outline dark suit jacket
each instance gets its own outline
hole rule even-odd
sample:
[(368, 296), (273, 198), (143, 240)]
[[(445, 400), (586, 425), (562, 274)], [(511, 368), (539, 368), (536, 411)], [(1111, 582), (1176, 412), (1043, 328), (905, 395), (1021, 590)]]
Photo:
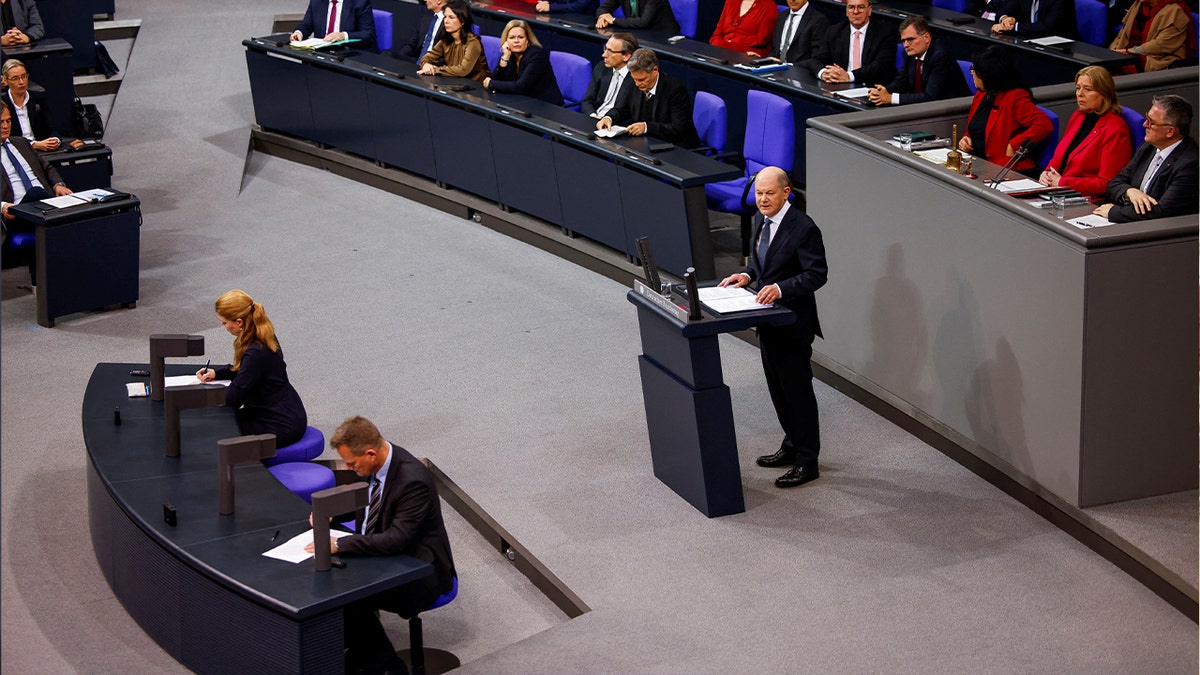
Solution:
[[(36, 152), (29, 141), (25, 138), (14, 135), (9, 138), (10, 143), (32, 168), (35, 176), (47, 191), (53, 193), (53, 186), (63, 181), (57, 170)], [(0, 171), (0, 201), (11, 203), (13, 199), (13, 189), (8, 179), (7, 172)]]
[(815, 68), (814, 73), (830, 63), (830, 58), (826, 43), (829, 29), (828, 22), (816, 7), (810, 5), (805, 11), (786, 54), (781, 55), (783, 34), (789, 20), (791, 11), (783, 11), (778, 18), (772, 43), (773, 49), (770, 55), (783, 61), (795, 64), (811, 70)]
[(41, 40), (45, 35), (44, 27), (35, 0), (7, 0), (12, 7), (16, 27), (33, 41)]
[[(589, 115), (595, 112), (599, 106), (603, 103), (613, 76), (613, 69), (608, 67), (601, 60), (594, 68), (587, 92), (581, 104), (581, 112)], [(623, 100), (630, 96), (639, 93), (632, 79), (627, 73), (617, 94), (614, 104), (614, 109)]]
[[(797, 313), (797, 322), (790, 327), (802, 338), (806, 338), (805, 345), (811, 344), (814, 336), (822, 336), (815, 300), (814, 292), (826, 283), (828, 271), (822, 234), (810, 217), (793, 203), (772, 239), (765, 261), (760, 261), (756, 250), (752, 250), (750, 265), (743, 271), (758, 288), (777, 283), (781, 292), (781, 298), (777, 303)], [(761, 214), (755, 214), (753, 242), (759, 239), (764, 219)]]
[(344, 536), (338, 540), (338, 555), (408, 555), (433, 565), (435, 574), (381, 595), (379, 607), (411, 617), (411, 610), (422, 611), (439, 595), (449, 590), (456, 574), (434, 478), (428, 468), (402, 447), (391, 443), (391, 461), (380, 499), (380, 514), (374, 532)]
[(609, 114), (615, 125), (627, 126), (631, 123), (641, 121), (647, 123), (647, 135), (662, 139), (684, 148), (691, 149), (701, 145), (693, 120), (691, 96), (683, 85), (660, 70), (656, 96), (648, 101), (640, 90), (636, 90), (625, 99), (620, 101)]
[(1156, 150), (1150, 143), (1144, 143), (1121, 172), (1107, 184), (1107, 197), (1113, 204), (1107, 218), (1114, 222), (1124, 222), (1144, 220), (1197, 213), (1200, 209), (1198, 190), (1200, 179), (1198, 172), (1198, 146), (1194, 139), (1188, 137), (1167, 156), (1145, 192), (1159, 202), (1145, 214), (1137, 214), (1124, 193), (1130, 188), (1139, 188)]
[[(889, 82), (896, 76), (895, 59), (898, 39), (896, 31), (881, 22), (868, 22), (862, 52), (861, 67), (853, 72), (855, 87), (868, 86)], [(830, 28), (826, 43), (828, 59), (825, 63), (810, 66), (810, 70), (816, 75), (825, 65), (836, 64), (848, 70), (850, 65), (848, 59), (851, 37), (851, 28), (846, 20)]]
[(550, 0), (550, 13), (566, 13), (593, 14), (597, 6), (598, 0)]
[(498, 66), (492, 74), (489, 89), (496, 92), (522, 94), (556, 105), (563, 105), (564, 101), (551, 64), (548, 51), (536, 45), (529, 44), (519, 63), (515, 58), (511, 58), (507, 66)]
[[(395, 57), (407, 61), (416, 62), (421, 55), (421, 50), (426, 41), (427, 36), (432, 25), (435, 14), (423, 8), (417, 27), (410, 35), (408, 40), (402, 44), (395, 40), (392, 53)], [(436, 35), (432, 37), (436, 39)]]
[[(349, 39), (360, 39), (366, 48), (373, 49), (376, 43), (375, 24), (370, 0), (343, 0), (339, 3), (340, 23), (341, 32), (347, 32)], [(309, 6), (301, 22), (295, 29), (305, 36), (325, 37), (329, 4), (328, 0), (309, 0)]]
[[(27, 110), (32, 128), (32, 132), (36, 139), (40, 140), (57, 135), (50, 127), (44, 92), (27, 91)], [(11, 133), (15, 136), (24, 134), (19, 118), (16, 114), (16, 106), (12, 99), (11, 92), (6, 92), (5, 97), (12, 113), (12, 126)]]
[(237, 372), (227, 367), (216, 370), (216, 379), (232, 381), (226, 389), (226, 405), (234, 409), (239, 428), (243, 434), (275, 434), (278, 448), (299, 441), (307, 427), (306, 411), (299, 395), (289, 381), (281, 348), (274, 353), (260, 343), (252, 343), (243, 355)]
[(935, 40), (926, 52), (922, 68), (922, 93), (914, 93), (916, 58), (905, 56), (904, 66), (893, 81), (886, 87), (890, 93), (900, 93), (899, 104), (906, 104), (968, 96), (970, 93), (956, 60), (947, 52), (942, 50)]
[(1032, 0), (991, 0), (985, 9), (996, 13), (997, 19), (1003, 15), (1013, 16), (1017, 21), (1016, 34), (1028, 37), (1042, 37), (1053, 35), (1075, 39), (1078, 35), (1075, 0), (1040, 0), (1038, 18), (1037, 22), (1031, 21)]
[(597, 10), (597, 16), (607, 13), (611, 13), (620, 7), (625, 17), (616, 17), (613, 26), (620, 28), (647, 29), (675, 35), (679, 34), (680, 28), (668, 0), (638, 0), (639, 14), (634, 16), (631, 9), (630, 0), (605, 0)]

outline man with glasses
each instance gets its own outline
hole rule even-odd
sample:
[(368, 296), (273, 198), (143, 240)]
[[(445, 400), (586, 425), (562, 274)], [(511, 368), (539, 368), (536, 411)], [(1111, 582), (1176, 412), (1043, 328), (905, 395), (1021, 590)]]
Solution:
[(904, 48), (905, 56), (904, 66), (887, 86), (877, 85), (870, 90), (868, 100), (877, 105), (893, 105), (914, 103), (968, 96), (969, 92), (958, 65), (950, 54), (933, 44), (926, 16), (912, 15), (900, 24), (900, 38)]
[(834, 83), (854, 82), (862, 86), (869, 86), (883, 82), (889, 82), (895, 75), (895, 47), (890, 29), (878, 23), (872, 25), (870, 19), (872, 12), (871, 3), (867, 0), (848, 0), (846, 7), (848, 24), (839, 24), (830, 29), (826, 42), (826, 54), (831, 63), (822, 67), (816, 67), (813, 71), (822, 81)]
[(606, 42), (602, 54), (602, 61), (596, 64), (586, 93), (581, 102), (581, 111), (597, 118), (604, 117), (622, 100), (637, 90), (629, 74), (627, 64), (639, 45), (636, 37), (629, 33), (614, 33)]
[(1107, 187), (1107, 197), (1112, 203), (1101, 205), (1094, 213), (1114, 222), (1125, 222), (1200, 213), (1198, 158), (1198, 143), (1189, 135), (1193, 114), (1192, 105), (1179, 95), (1160, 95), (1154, 97), (1144, 122), (1145, 141), (1122, 171), (1110, 181)]
[(635, 136), (647, 135), (670, 142), (683, 148), (690, 149), (700, 147), (700, 142), (692, 117), (692, 101), (689, 93), (682, 83), (659, 71), (658, 59), (654, 52), (645, 48), (638, 48), (627, 64), (630, 76), (638, 90), (616, 104), (609, 114), (600, 119), (596, 126), (599, 130), (610, 129), (614, 124), (626, 126), (626, 133)]

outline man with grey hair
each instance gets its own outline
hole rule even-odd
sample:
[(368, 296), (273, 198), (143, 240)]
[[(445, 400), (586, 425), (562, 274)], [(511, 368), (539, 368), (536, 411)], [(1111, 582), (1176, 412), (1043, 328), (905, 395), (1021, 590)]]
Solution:
[(691, 97), (683, 84), (667, 75), (660, 73), (657, 56), (650, 49), (640, 48), (635, 50), (627, 65), (630, 77), (639, 91), (633, 92), (622, 100), (605, 116), (597, 122), (596, 129), (608, 129), (615, 125), (625, 126), (628, 133), (634, 136), (649, 135), (688, 149), (699, 147), (700, 141), (693, 122)]
[(1189, 135), (1194, 113), (1191, 104), (1181, 96), (1168, 94), (1155, 96), (1144, 120), (1145, 141), (1122, 171), (1110, 181), (1107, 187), (1107, 198), (1113, 203), (1101, 205), (1094, 212), (1113, 222), (1129, 222), (1197, 213), (1200, 209), (1198, 202), (1198, 143)]

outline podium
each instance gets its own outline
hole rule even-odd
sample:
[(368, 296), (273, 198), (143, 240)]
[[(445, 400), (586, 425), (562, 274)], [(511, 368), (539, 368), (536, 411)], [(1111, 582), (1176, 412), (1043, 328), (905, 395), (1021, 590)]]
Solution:
[(53, 327), (55, 318), (73, 313), (118, 305), (130, 308), (135, 306), (139, 292), (139, 231), (141, 223), (140, 202), (136, 197), (126, 196), (113, 201), (46, 210), (40, 203), (20, 204), (9, 208), (17, 218), (34, 226), (36, 246), (37, 323), (46, 327)]
[(786, 325), (796, 322), (795, 314), (784, 307), (720, 315), (706, 312), (701, 320), (690, 321), (663, 307), (655, 299), (630, 290), (626, 298), (636, 306), (643, 354), (638, 357), (654, 475), (698, 510), (710, 518), (739, 513), (745, 511), (730, 392), (723, 379), (718, 339), (720, 334), (742, 330), (761, 325)]

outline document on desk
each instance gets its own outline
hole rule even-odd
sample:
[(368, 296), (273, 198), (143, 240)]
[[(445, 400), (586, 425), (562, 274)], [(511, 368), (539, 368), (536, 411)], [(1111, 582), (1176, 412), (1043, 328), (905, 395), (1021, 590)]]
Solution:
[(1050, 46), (1074, 42), (1071, 39), (1058, 36), (1049, 36), (1041, 38), (1026, 40), (1030, 43), (1042, 46)]
[(1113, 223), (1107, 219), (1101, 216), (1093, 214), (1067, 219), (1068, 222), (1082, 229), (1088, 229), (1112, 225)]
[(73, 194), (69, 194), (52, 198), (44, 199), (39, 202), (56, 209), (66, 208), (87, 203), (87, 199), (82, 199)]
[[(920, 150), (915, 152), (916, 155), (933, 162), (944, 165), (947, 160), (947, 156), (951, 149), (949, 148), (933, 148), (926, 150)], [(966, 153), (962, 153), (964, 159), (972, 156)]]
[(999, 184), (996, 189), (1004, 193), (1033, 191), (1043, 189), (1047, 187), (1034, 180), (1026, 178), (1021, 179), (1005, 181)]
[(772, 305), (762, 305), (755, 301), (756, 294), (744, 287), (737, 288), (729, 287), (707, 287), (698, 289), (700, 299), (703, 305), (715, 312), (723, 314), (735, 312), (748, 311), (770, 308)]
[[(299, 563), (312, 558), (314, 554), (304, 550), (306, 545), (313, 542), (314, 531), (310, 529), (263, 553), (263, 556), (294, 563)], [(352, 533), (339, 530), (331, 530), (330, 535), (335, 538), (340, 538)]]
[(217, 384), (227, 386), (232, 382), (228, 380), (215, 380), (205, 383), (200, 382), (195, 375), (181, 375), (179, 376), (168, 376), (164, 377), (164, 387), (183, 386), (201, 384)]
[(313, 49), (326, 46), (327, 44), (323, 38), (314, 37), (306, 40), (298, 41), (291, 41), (290, 46), (294, 48)]
[(855, 88), (832, 92), (836, 95), (847, 98), (856, 99), (866, 98), (870, 92), (870, 88), (866, 87), (861, 87)]
[(623, 126), (613, 126), (608, 129), (598, 129), (594, 132), (596, 136), (602, 138), (612, 138), (623, 135), (627, 132), (627, 128)]

